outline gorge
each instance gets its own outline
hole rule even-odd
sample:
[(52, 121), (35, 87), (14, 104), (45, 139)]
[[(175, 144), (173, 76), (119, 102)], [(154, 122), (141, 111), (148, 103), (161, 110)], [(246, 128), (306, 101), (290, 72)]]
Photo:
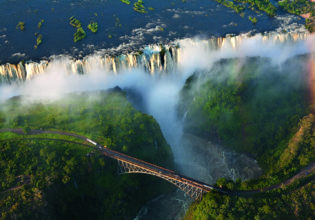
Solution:
[[(220, 142), (209, 139), (211, 135), (192, 134), (193, 128), (186, 125), (194, 120), (190, 115), (194, 109), (189, 110), (185, 108), (180, 115), (177, 108), (181, 103), (182, 91), (185, 86), (192, 87), (191, 95), (185, 104), (189, 106), (197, 99), (203, 84), (211, 79), (216, 85), (225, 81), (239, 84), (249, 78), (249, 85), (253, 88), (260, 83), (260, 77), (264, 75), (273, 79), (271, 75), (273, 70), (277, 72), (277, 80), (286, 79), (285, 83), (279, 83), (279, 87), (268, 84), (268, 87), (256, 87), (262, 95), (257, 97), (257, 102), (263, 101), (268, 103), (263, 96), (270, 97), (275, 93), (286, 94), (286, 90), (278, 89), (282, 86), (287, 86), (288, 90), (298, 87), (314, 93), (314, 84), (305, 85), (304, 80), (314, 77), (312, 69), (314, 57), (314, 36), (302, 30), (288, 33), (270, 33), (253, 35), (246, 34), (221, 38), (199, 39), (183, 39), (168, 45), (152, 45), (130, 54), (115, 56), (109, 56), (100, 52), (88, 56), (81, 60), (75, 60), (70, 57), (61, 55), (37, 62), (33, 61), (22, 61), (17, 64), (1, 64), (0, 69), (0, 100), (6, 100), (14, 96), (24, 95), (24, 105), (32, 105), (32, 102), (40, 100), (59, 100), (67, 93), (109, 89), (118, 86), (125, 92), (131, 91), (134, 95), (128, 99), (141, 111), (154, 117), (158, 122), (164, 136), (172, 148), (176, 169), (183, 174), (214, 184), (221, 176), (235, 181), (239, 178), (246, 180), (259, 177), (263, 173), (255, 160), (241, 153), (237, 153), (234, 146), (220, 146)], [(258, 75), (241, 76), (245, 66), (250, 66), (251, 63), (257, 63), (247, 72), (251, 71)], [(297, 67), (290, 72), (287, 67), (289, 62), (293, 66), (295, 61)], [(188, 79), (196, 74), (197, 80), (190, 85)], [(183, 215), (182, 206), (179, 211)], [(230, 119), (229, 113), (225, 118)], [(177, 212), (171, 216), (178, 216)], [(186, 203), (183, 208), (187, 209)]]

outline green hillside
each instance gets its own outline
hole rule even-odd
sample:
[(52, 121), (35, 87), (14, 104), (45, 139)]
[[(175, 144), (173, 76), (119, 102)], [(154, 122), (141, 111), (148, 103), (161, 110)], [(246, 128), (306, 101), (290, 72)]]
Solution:
[[(142, 206), (148, 201), (162, 193), (166, 193), (174, 189), (169, 183), (155, 177), (142, 174), (133, 174), (117, 175), (117, 162), (90, 148), (76, 144), (54, 140), (17, 140), (24, 138), (51, 138), (84, 143), (79, 139), (58, 134), (22, 135), (5, 132), (0, 134), (0, 140), (12, 140), (0, 142), (0, 207), (1, 219), (122, 219), (134, 217)], [(127, 100), (124, 93), (116, 89), (108, 92), (98, 92), (66, 95), (62, 100), (54, 101), (31, 101), (26, 98), (16, 97), (1, 105), (0, 122), (0, 128), (24, 128), (25, 133), (29, 129), (53, 130), (70, 132), (86, 136), (110, 148), (152, 163), (168, 168), (173, 168), (173, 160), (171, 151), (162, 134), (159, 126), (153, 117), (135, 110)]]

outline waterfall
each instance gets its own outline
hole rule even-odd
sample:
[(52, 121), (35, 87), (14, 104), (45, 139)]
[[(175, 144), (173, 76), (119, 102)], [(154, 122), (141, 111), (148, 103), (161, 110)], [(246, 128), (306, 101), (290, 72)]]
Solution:
[(20, 64), (8, 64), (0, 65), (0, 84), (9, 84), (13, 81), (24, 81), (26, 77), (26, 71), (22, 63), (18, 63)]
[[(193, 45), (202, 45), (202, 47), (213, 52), (222, 48), (229, 48), (236, 49), (247, 39), (251, 39), (255, 40), (255, 43), (266, 44), (278, 44), (293, 43), (309, 39), (313, 37), (310, 33), (299, 31), (294, 32), (280, 33), (276, 32), (257, 34), (253, 36), (249, 34), (233, 35), (227, 35), (226, 37), (212, 38), (205, 40), (186, 39), (172, 44), (171, 46), (166, 45), (162, 46), (153, 45), (149, 46), (138, 52), (134, 52), (129, 54), (125, 54), (113, 57), (105, 54), (101, 55), (91, 55), (87, 56), (81, 60), (74, 60), (68, 59), (68, 62), (63, 61), (63, 65), (68, 74), (85, 74), (89, 72), (93, 69), (99, 69), (116, 73), (123, 70), (134, 68), (139, 68), (151, 74), (166, 73), (174, 71), (179, 63), (182, 62), (181, 57), (181, 41), (189, 41)], [(50, 61), (44, 60), (37, 62), (31, 61), (21, 62), (17, 64), (6, 64), (0, 65), (0, 84), (9, 84), (15, 82), (21, 82), (32, 79), (37, 75), (43, 73), (51, 65), (49, 64), (57, 58), (51, 56)]]

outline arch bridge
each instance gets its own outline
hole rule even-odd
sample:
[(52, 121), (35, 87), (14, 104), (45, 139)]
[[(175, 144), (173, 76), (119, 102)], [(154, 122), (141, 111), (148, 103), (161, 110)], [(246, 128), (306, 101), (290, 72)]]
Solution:
[(97, 146), (100, 151), (105, 155), (114, 159), (118, 161), (118, 174), (135, 173), (139, 173), (153, 175), (165, 180), (173, 184), (177, 187), (183, 191), (195, 200), (201, 199), (203, 194), (209, 192), (214, 189), (223, 193), (228, 193), (218, 188), (210, 185), (194, 179), (180, 174), (168, 169), (149, 163), (127, 155), (118, 152), (113, 150), (111, 150), (96, 143), (92, 143), (91, 140), (86, 140)]
[[(75, 142), (57, 139), (50, 139), (51, 140), (56, 140), (70, 142), (87, 146), (96, 149), (100, 151), (105, 155), (118, 161), (118, 174), (133, 173), (141, 173), (156, 176), (169, 182), (173, 184), (183, 191), (195, 200), (201, 199), (203, 194), (209, 192), (214, 189), (223, 193), (227, 193), (220, 188), (210, 185), (186, 176), (180, 174), (168, 169), (149, 163), (127, 155), (121, 153), (107, 148), (91, 140), (84, 136), (76, 134), (66, 132), (58, 131), (37, 130), (33, 129), (30, 134), (38, 134), (49, 133), (65, 135), (76, 137), (88, 142), (94, 146), (89, 145)], [(13, 129), (0, 129), (0, 132), (13, 132), (19, 134), (24, 134), (22, 129), (18, 128)], [(37, 138), (40, 139), (48, 139), (50, 138)], [(35, 137), (30, 139), (36, 139)]]

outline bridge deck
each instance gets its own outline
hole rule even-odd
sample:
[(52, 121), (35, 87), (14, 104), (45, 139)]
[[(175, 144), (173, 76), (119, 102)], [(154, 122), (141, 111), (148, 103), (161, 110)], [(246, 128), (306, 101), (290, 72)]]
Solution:
[[(76, 137), (85, 141), (87, 141), (95, 146), (94, 148), (90, 145), (85, 145), (92, 148), (102, 151), (104, 155), (112, 158), (132, 165), (143, 169), (150, 172), (149, 174), (155, 175), (167, 180), (171, 182), (181, 188), (182, 185), (188, 185), (203, 192), (208, 192), (214, 189), (223, 193), (227, 193), (220, 188), (212, 186), (203, 182), (194, 179), (180, 174), (168, 169), (149, 163), (127, 155), (121, 153), (107, 148), (81, 135), (66, 132), (56, 131), (38, 130), (32, 129), (30, 134), (38, 134), (49, 133), (65, 135)], [(14, 132), (19, 134), (23, 134), (23, 130), (19, 128), (13, 129), (0, 129), (0, 132), (11, 131), (9, 132)]]
[(201, 189), (206, 192), (213, 190), (211, 189), (215, 189), (221, 192), (226, 193), (219, 188), (218, 188), (205, 183), (183, 175), (175, 172), (171, 170), (149, 163), (133, 157), (126, 155), (110, 149), (103, 147), (100, 149), (106, 156), (135, 165), (157, 173), (161, 176), (161, 175), (169, 177), (181, 182), (192, 185), (193, 186)]

